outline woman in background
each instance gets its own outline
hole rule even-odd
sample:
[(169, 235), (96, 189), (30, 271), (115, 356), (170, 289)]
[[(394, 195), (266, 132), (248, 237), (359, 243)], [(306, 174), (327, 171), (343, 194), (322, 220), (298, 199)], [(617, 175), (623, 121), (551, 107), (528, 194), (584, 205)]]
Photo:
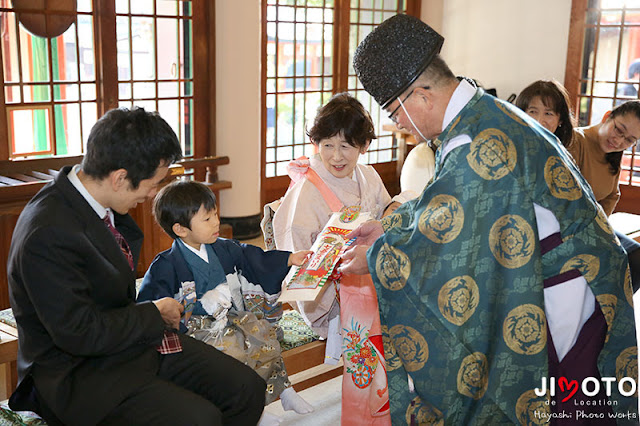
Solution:
[(566, 90), (560, 83), (555, 80), (539, 80), (527, 86), (516, 98), (515, 104), (530, 116), (535, 119), (545, 128), (557, 136), (563, 145), (567, 148), (571, 145), (573, 134), (573, 124), (574, 120), (569, 105), (568, 94)]
[[(582, 174), (590, 185), (595, 197), (607, 216), (611, 215), (620, 197), (619, 182), (623, 152), (635, 145), (640, 137), (640, 101), (629, 101), (607, 112), (600, 123), (586, 127), (572, 128), (570, 111), (566, 89), (555, 80), (540, 80), (533, 83), (523, 90), (516, 100), (516, 105), (558, 137), (565, 147), (569, 150)], [(615, 231), (628, 257), (634, 293), (640, 286), (640, 244), (623, 234)], [(572, 129), (570, 135), (566, 133), (567, 128)]]

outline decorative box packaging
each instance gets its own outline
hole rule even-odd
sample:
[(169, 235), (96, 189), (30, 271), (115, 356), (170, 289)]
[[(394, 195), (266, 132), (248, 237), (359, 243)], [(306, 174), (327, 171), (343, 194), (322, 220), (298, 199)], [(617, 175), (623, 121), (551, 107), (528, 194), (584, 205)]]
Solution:
[(360, 212), (360, 208), (356, 206), (347, 208), (333, 214), (319, 235), (311, 248), (313, 253), (302, 266), (293, 266), (285, 279), (282, 294), (278, 300), (282, 302), (295, 301), (311, 301), (316, 300), (323, 290), (327, 281), (334, 271), (342, 253), (354, 240), (350, 240), (345, 237), (372, 216), (367, 212)]

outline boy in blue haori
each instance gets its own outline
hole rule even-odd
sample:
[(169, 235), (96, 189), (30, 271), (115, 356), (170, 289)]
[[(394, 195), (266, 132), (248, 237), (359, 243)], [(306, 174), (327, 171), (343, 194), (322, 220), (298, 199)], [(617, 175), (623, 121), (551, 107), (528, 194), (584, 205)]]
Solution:
[[(215, 196), (206, 185), (191, 181), (179, 181), (168, 185), (159, 192), (154, 202), (154, 217), (166, 233), (174, 239), (172, 248), (157, 255), (144, 277), (137, 301), (154, 300), (160, 297), (173, 297), (186, 304), (185, 314), (180, 326), (181, 330), (244, 362), (255, 369), (267, 383), (266, 404), (280, 397), (284, 409), (306, 414), (314, 409), (297, 394), (288, 380), (276, 335), (278, 330), (272, 323), (281, 315), (281, 306), (275, 302), (281, 293), (281, 284), (291, 265), (300, 265), (310, 252), (264, 251), (260, 248), (230, 240), (218, 238), (219, 226)], [(279, 418), (267, 418), (263, 415), (262, 424), (278, 424)]]

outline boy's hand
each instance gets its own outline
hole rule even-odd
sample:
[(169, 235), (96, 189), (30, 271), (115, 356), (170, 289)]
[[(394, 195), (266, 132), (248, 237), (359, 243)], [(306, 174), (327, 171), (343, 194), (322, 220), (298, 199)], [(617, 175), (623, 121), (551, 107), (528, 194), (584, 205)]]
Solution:
[(307, 250), (303, 250), (301, 251), (295, 252), (291, 254), (290, 255), (288, 259), (288, 266), (292, 266), (293, 265), (298, 266), (302, 265), (309, 255), (310, 256), (313, 252), (314, 251)]
[(161, 299), (153, 301), (156, 307), (159, 311), (166, 325), (173, 329), (178, 329), (181, 315), (185, 307), (179, 302), (174, 299), (169, 297), (166, 297)]

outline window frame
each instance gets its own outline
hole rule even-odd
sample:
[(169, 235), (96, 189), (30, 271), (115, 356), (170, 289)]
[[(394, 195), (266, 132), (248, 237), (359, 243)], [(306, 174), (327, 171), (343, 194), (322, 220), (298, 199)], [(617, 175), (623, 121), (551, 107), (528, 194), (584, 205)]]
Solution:
[[(582, 78), (582, 72), (584, 51), (585, 33), (588, 27), (586, 23), (589, 0), (572, 0), (567, 53), (564, 84), (568, 92), (572, 108), (579, 115), (580, 86)], [(639, 167), (632, 168), (628, 179), (621, 178), (619, 185), (621, 195), (614, 211), (620, 211), (640, 214), (640, 183), (632, 181), (633, 171), (640, 172)], [(625, 158), (630, 158), (631, 164), (639, 162), (640, 156), (640, 148), (637, 144), (630, 156), (625, 154)], [(620, 56), (620, 44), (618, 50), (618, 59)], [(587, 125), (587, 123), (582, 123), (578, 125)], [(620, 76), (619, 69), (616, 75)], [(625, 170), (625, 166), (621, 166)]]
[[(267, 46), (268, 42), (267, 27), (267, 0), (262, 0), (261, 10), (262, 16), (261, 43), (261, 98), (260, 102), (261, 112), (260, 166), (261, 198), (261, 206), (281, 197), (289, 186), (290, 178), (285, 176), (266, 177), (267, 107)], [(349, 77), (354, 77), (349, 74), (349, 47), (351, 7), (355, 0), (334, 0), (333, 29), (333, 48), (332, 71), (333, 86), (331, 94), (348, 91)], [(388, 162), (371, 164), (379, 174), (390, 192), (399, 192), (399, 176), (397, 170), (397, 159)], [(421, 0), (403, 0), (406, 8), (406, 14), (420, 18), (421, 10)], [(396, 144), (394, 144), (395, 158), (400, 152)], [(395, 140), (395, 131), (389, 136)], [(355, 96), (356, 92), (349, 92)], [(360, 85), (358, 90), (363, 91)], [(361, 5), (359, 0), (356, 4)]]
[[(209, 101), (215, 97), (215, 2), (191, 0), (192, 16), (192, 31), (193, 69), (199, 71), (193, 73), (193, 148), (192, 157), (197, 158), (216, 155), (215, 142), (215, 106)], [(116, 18), (116, 6), (114, 0), (92, 0), (93, 17), (97, 118), (102, 117), (109, 109), (118, 108), (119, 103), (118, 90), (118, 65), (116, 59), (117, 53)], [(16, 106), (6, 104), (4, 77), (4, 67), (0, 67), (0, 160), (26, 161), (22, 158), (11, 159), (9, 132), (8, 111)], [(64, 158), (67, 154), (29, 160), (45, 164), (52, 159)]]

